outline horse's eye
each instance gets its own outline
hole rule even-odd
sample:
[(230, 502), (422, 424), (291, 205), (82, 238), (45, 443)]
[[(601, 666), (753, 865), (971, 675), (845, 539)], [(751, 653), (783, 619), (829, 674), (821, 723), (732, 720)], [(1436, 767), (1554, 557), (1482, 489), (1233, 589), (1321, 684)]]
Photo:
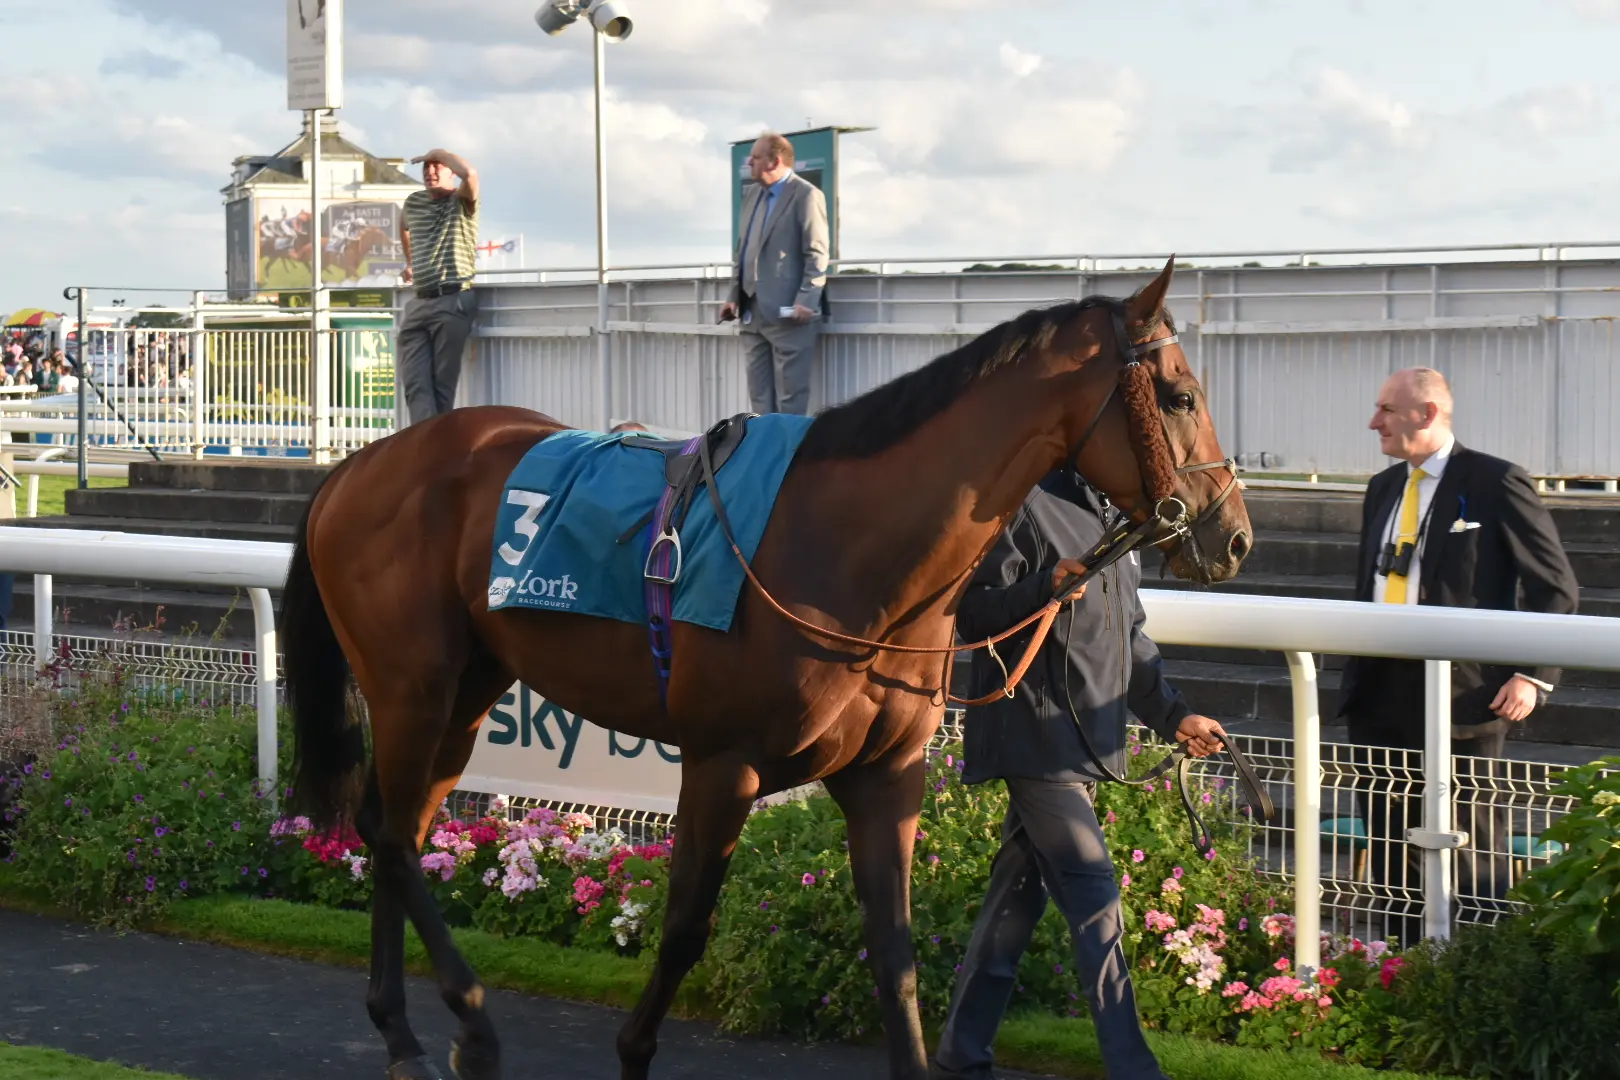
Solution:
[(1189, 391), (1175, 394), (1171, 403), (1174, 410), (1180, 412), (1189, 413), (1195, 409), (1195, 398)]

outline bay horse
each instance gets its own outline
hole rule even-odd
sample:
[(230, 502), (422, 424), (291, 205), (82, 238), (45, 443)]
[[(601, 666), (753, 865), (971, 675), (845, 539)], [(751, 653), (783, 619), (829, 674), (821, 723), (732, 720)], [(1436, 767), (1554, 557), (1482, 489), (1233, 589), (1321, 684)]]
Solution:
[[(682, 780), (664, 931), (647, 987), (616, 1040), (623, 1080), (647, 1080), (659, 1026), (682, 980), (702, 955), (731, 853), (756, 798), (820, 780), (847, 817), (850, 861), (886, 1031), (891, 1078), (926, 1077), (910, 922), (909, 870), (925, 780), (925, 748), (943, 718), (956, 606), (976, 566), (1037, 480), (1069, 458), (1136, 523), (1152, 523), (1164, 501), (1183, 507), (1173, 526), (1155, 531), (1177, 576), (1208, 583), (1232, 577), (1249, 548), (1250, 528), (1232, 465), (1221, 452), (1203, 397), (1163, 307), (1174, 263), (1127, 302), (1097, 298), (1024, 313), (953, 352), (814, 419), (783, 481), (728, 633), (676, 623), (666, 700), (649, 649), (646, 626), (528, 608), (490, 612), (487, 592), (496, 514), (505, 481), (528, 449), (565, 426), (533, 411), (498, 406), (457, 409), (370, 445), (335, 468), (305, 510), (284, 593), (282, 629), (296, 738), (292, 804), (323, 826), (351, 815), (373, 858), (372, 961), (366, 1007), (388, 1046), (390, 1080), (439, 1077), (405, 1018), (404, 919), (410, 917), (432, 960), (442, 998), (461, 1021), (450, 1064), (461, 1080), (491, 1080), (500, 1074), (499, 1046), (478, 979), (454, 945), (420, 871), (419, 851), (434, 811), (457, 784), (487, 710), (518, 679), (566, 710), (623, 733), (681, 747)], [(350, 677), (369, 705), (371, 750), (347, 699)]]

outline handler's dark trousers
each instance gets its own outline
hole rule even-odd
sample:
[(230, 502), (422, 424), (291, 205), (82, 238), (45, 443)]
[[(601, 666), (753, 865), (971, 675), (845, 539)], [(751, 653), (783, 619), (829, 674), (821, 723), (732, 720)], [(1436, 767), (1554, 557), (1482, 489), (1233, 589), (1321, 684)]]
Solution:
[(458, 292), (435, 298), (414, 298), (409, 301), (397, 337), (396, 349), (400, 383), (411, 423), (415, 424), (452, 409), (461, 370), (463, 350), (471, 332), (478, 305), (476, 293), (469, 287)]
[(1016, 985), (1018, 968), (1050, 895), (1071, 928), (1078, 980), (1089, 1005), (1110, 1080), (1164, 1080), (1143, 1035), (1123, 949), (1121, 911), (1113, 866), (1092, 803), (1095, 785), (1009, 778), (1010, 803), (984, 906), (975, 924), (936, 1057), (940, 1066), (968, 1077), (990, 1076), (995, 1035)]

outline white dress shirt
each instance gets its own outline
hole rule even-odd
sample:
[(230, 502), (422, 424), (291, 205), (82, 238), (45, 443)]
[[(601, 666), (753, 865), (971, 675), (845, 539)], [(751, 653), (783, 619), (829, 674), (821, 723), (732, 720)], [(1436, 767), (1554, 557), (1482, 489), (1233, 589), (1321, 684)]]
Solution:
[[(1407, 580), (1406, 605), (1417, 605), (1419, 601), (1421, 571), (1420, 562), (1428, 529), (1423, 527), (1441, 478), (1455, 447), (1455, 438), (1448, 435), (1443, 444), (1420, 465), (1426, 474), (1418, 485), (1418, 517), (1420, 533)], [(1406, 481), (1394, 503), (1380, 533), (1378, 551), (1385, 542), (1396, 542), (1399, 529), (1400, 510), (1404, 501), (1406, 483), (1410, 482), (1413, 465), (1409, 463)], [(1387, 587), (1387, 576), (1375, 574), (1373, 602), (1384, 604)], [(1443, 522), (1441, 528), (1450, 528), (1451, 522)]]

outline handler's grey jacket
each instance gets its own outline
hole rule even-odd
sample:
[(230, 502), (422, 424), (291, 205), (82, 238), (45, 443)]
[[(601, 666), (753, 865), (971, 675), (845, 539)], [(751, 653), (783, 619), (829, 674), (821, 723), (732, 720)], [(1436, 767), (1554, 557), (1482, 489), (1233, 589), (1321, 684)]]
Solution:
[[(1159, 649), (1141, 630), (1145, 617), (1137, 594), (1141, 572), (1137, 559), (1127, 556), (1091, 580), (1084, 596), (1061, 609), (1043, 649), (1013, 697), (966, 710), (964, 780), (972, 784), (994, 778), (1019, 777), (1059, 781), (1105, 780), (1082, 744), (1065, 702), (1064, 669), (1068, 668), (1068, 692), (1090, 743), (1113, 773), (1124, 776), (1127, 711), (1171, 743), (1181, 719), (1191, 711), (1181, 696), (1165, 682)], [(999, 633), (1042, 607), (1052, 596), (1052, 569), (1060, 558), (1081, 558), (1100, 541), (1104, 530), (1102, 501), (1067, 468), (1050, 473), (1029, 495), (976, 573), (959, 607), (957, 629), (960, 640), (975, 641)], [(971, 696), (978, 697), (1004, 686), (1004, 673), (985, 649), (972, 653)], [(1033, 626), (996, 647), (1010, 669), (1033, 634)]]

